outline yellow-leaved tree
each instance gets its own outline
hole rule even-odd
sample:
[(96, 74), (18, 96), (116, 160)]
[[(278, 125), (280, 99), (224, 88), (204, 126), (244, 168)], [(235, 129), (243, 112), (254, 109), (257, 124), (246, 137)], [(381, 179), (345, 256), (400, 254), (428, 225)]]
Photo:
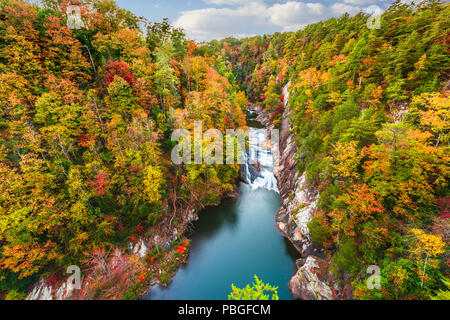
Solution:
[(345, 143), (337, 142), (335, 146), (332, 157), (332, 162), (333, 174), (335, 177), (354, 179), (358, 179), (359, 177), (358, 170), (361, 160), (364, 156), (364, 152), (358, 148), (358, 141), (350, 141), (349, 143)]
[(445, 244), (442, 239), (442, 236), (439, 236), (431, 234), (426, 234), (423, 230), (417, 229), (412, 229), (411, 231), (415, 237), (415, 241), (413, 244), (411, 251), (411, 255), (418, 263), (423, 264), (423, 270), (419, 270), (422, 274), (421, 287), (423, 288), (427, 267), (431, 267), (436, 268), (439, 262), (436, 259), (439, 255), (445, 252)]
[(430, 130), (437, 136), (436, 146), (438, 146), (442, 143), (448, 143), (450, 139), (450, 105), (449, 90), (439, 93), (441, 92), (425, 93), (421, 95), (413, 97), (412, 101), (412, 105), (415, 106), (419, 105), (423, 107), (419, 112), (421, 125)]
[(146, 200), (152, 203), (156, 203), (160, 202), (161, 198), (162, 198), (161, 193), (162, 188), (164, 184), (163, 174), (160, 168), (158, 168), (153, 166), (149, 166), (144, 169), (143, 175), (144, 173), (144, 178), (143, 182), (144, 188), (144, 196)]

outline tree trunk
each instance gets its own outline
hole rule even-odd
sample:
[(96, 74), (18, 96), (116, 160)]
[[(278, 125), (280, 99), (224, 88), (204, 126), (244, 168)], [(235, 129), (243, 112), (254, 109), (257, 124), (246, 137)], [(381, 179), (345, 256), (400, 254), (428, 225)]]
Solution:
[(428, 251), (424, 266), (424, 269), (421, 282), (421, 289), (423, 289), (424, 282), (424, 278), (426, 273), (427, 264), (429, 256), (429, 252)]

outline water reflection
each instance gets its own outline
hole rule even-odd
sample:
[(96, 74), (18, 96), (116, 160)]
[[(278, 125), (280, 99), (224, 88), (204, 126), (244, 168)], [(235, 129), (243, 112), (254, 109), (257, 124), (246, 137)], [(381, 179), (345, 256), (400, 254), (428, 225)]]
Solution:
[(280, 205), (279, 195), (275, 192), (264, 189), (252, 190), (250, 186), (241, 183), (240, 188), (241, 198), (237, 201), (229, 201), (218, 207), (205, 209), (200, 215), (200, 220), (195, 223), (188, 264), (179, 269), (168, 288), (154, 287), (150, 289), (146, 299), (166, 299), (170, 300), (191, 299), (204, 299), (221, 300), (226, 299), (231, 290), (231, 283), (243, 287), (254, 279), (252, 275), (256, 274), (267, 282), (279, 287), (280, 299), (292, 299), (287, 287), (290, 277), (295, 273), (295, 260), (299, 258), (298, 254), (279, 233), (275, 226), (274, 215)]
[[(196, 300), (200, 299), (213, 300), (226, 300), (231, 290), (231, 283), (241, 288), (252, 282), (255, 274), (266, 282), (279, 287), (278, 291), (280, 299), (293, 299), (288, 289), (288, 283), (295, 270), (295, 260), (299, 258), (299, 254), (278, 231), (275, 226), (274, 216), (281, 204), (281, 200), (277, 190), (277, 182), (272, 172), (272, 156), (270, 152), (262, 147), (262, 143), (266, 138), (264, 130), (252, 128), (250, 144), (256, 152), (249, 151), (249, 157), (260, 164), (261, 169), (250, 185), (240, 183), (240, 198), (236, 201), (227, 201), (216, 207), (206, 209), (200, 215), (200, 220), (195, 223), (192, 239), (188, 264), (179, 269), (167, 289), (157, 286), (150, 288), (146, 299), (185, 300)], [(247, 179), (250, 175), (250, 166), (248, 161), (246, 168)]]

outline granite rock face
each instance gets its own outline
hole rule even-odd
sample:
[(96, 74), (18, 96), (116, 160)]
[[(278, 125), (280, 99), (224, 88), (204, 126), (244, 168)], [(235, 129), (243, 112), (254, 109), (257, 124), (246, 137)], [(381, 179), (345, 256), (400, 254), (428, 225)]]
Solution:
[(333, 300), (334, 296), (333, 292), (328, 284), (320, 280), (317, 272), (319, 267), (317, 263), (317, 258), (312, 256), (308, 256), (304, 265), (298, 269), (297, 273), (292, 277), (289, 283), (289, 288), (295, 299), (308, 300)]
[(56, 285), (49, 284), (46, 280), (42, 280), (37, 283), (29, 294), (26, 300), (39, 300), (43, 301), (44, 300), (48, 301), (49, 300), (66, 300), (71, 298), (75, 290), (73, 284), (66, 282)]
[(35, 286), (32, 291), (28, 296), (26, 300), (53, 300), (53, 296), (52, 291), (53, 293), (53, 287), (47, 284), (48, 283), (44, 280), (40, 280)]
[(244, 182), (248, 184), (252, 184), (260, 175), (260, 170), (256, 167), (253, 165), (249, 165), (248, 167), (250, 175), (250, 177), (247, 177), (246, 174), (245, 164), (243, 164), (241, 165), (240, 174), (240, 179)]
[(293, 244), (301, 254), (304, 259), (312, 252), (313, 246), (307, 225), (311, 220), (313, 211), (315, 210), (317, 203), (318, 192), (307, 184), (305, 173), (300, 178), (296, 168), (296, 153), (297, 149), (294, 135), (291, 131), (290, 117), (291, 113), (288, 101), (289, 93), (289, 83), (283, 90), (285, 101), (285, 109), (282, 118), (280, 134), (280, 159), (274, 169), (278, 182), (282, 204), (276, 215), (276, 220), (277, 226), (284, 236), (290, 239)]
[(296, 166), (296, 156), (297, 148), (294, 134), (291, 130), (290, 120), (291, 116), (291, 110), (289, 104), (289, 82), (283, 89), (285, 106), (280, 129), (280, 159), (273, 169), (277, 178), (282, 204), (275, 218), (277, 226), (281, 233), (289, 239), (302, 256), (301, 262), (298, 263), (298, 270), (288, 285), (294, 298), (303, 300), (334, 299), (333, 293), (329, 285), (331, 277), (327, 272), (320, 272), (318, 261), (328, 262), (320, 258), (321, 250), (315, 247), (311, 240), (308, 225), (316, 208), (319, 195), (318, 191), (308, 183), (305, 174), (299, 176)]
[(140, 258), (144, 258), (146, 255), (148, 251), (148, 248), (144, 242), (144, 241), (145, 240), (141, 239), (135, 244), (131, 243), (131, 241), (128, 245), (130, 253), (136, 255)]

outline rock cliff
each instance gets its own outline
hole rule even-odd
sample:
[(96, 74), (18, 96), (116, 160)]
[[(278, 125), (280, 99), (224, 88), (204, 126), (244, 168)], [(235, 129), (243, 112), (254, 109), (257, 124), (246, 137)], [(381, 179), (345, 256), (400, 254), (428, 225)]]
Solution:
[(299, 176), (296, 166), (296, 154), (297, 150), (294, 134), (291, 130), (291, 109), (289, 105), (289, 83), (283, 88), (284, 100), (284, 111), (280, 128), (280, 159), (273, 169), (277, 178), (282, 204), (275, 218), (277, 226), (281, 233), (288, 238), (300, 253), (302, 258), (297, 261), (298, 270), (289, 283), (289, 287), (295, 299), (309, 300), (323, 299), (330, 300), (336, 296), (331, 288), (331, 278), (328, 272), (321, 272), (319, 265), (327, 269), (328, 262), (323, 259), (323, 249), (316, 248), (311, 240), (308, 225), (316, 208), (319, 192), (307, 182), (305, 174)]

